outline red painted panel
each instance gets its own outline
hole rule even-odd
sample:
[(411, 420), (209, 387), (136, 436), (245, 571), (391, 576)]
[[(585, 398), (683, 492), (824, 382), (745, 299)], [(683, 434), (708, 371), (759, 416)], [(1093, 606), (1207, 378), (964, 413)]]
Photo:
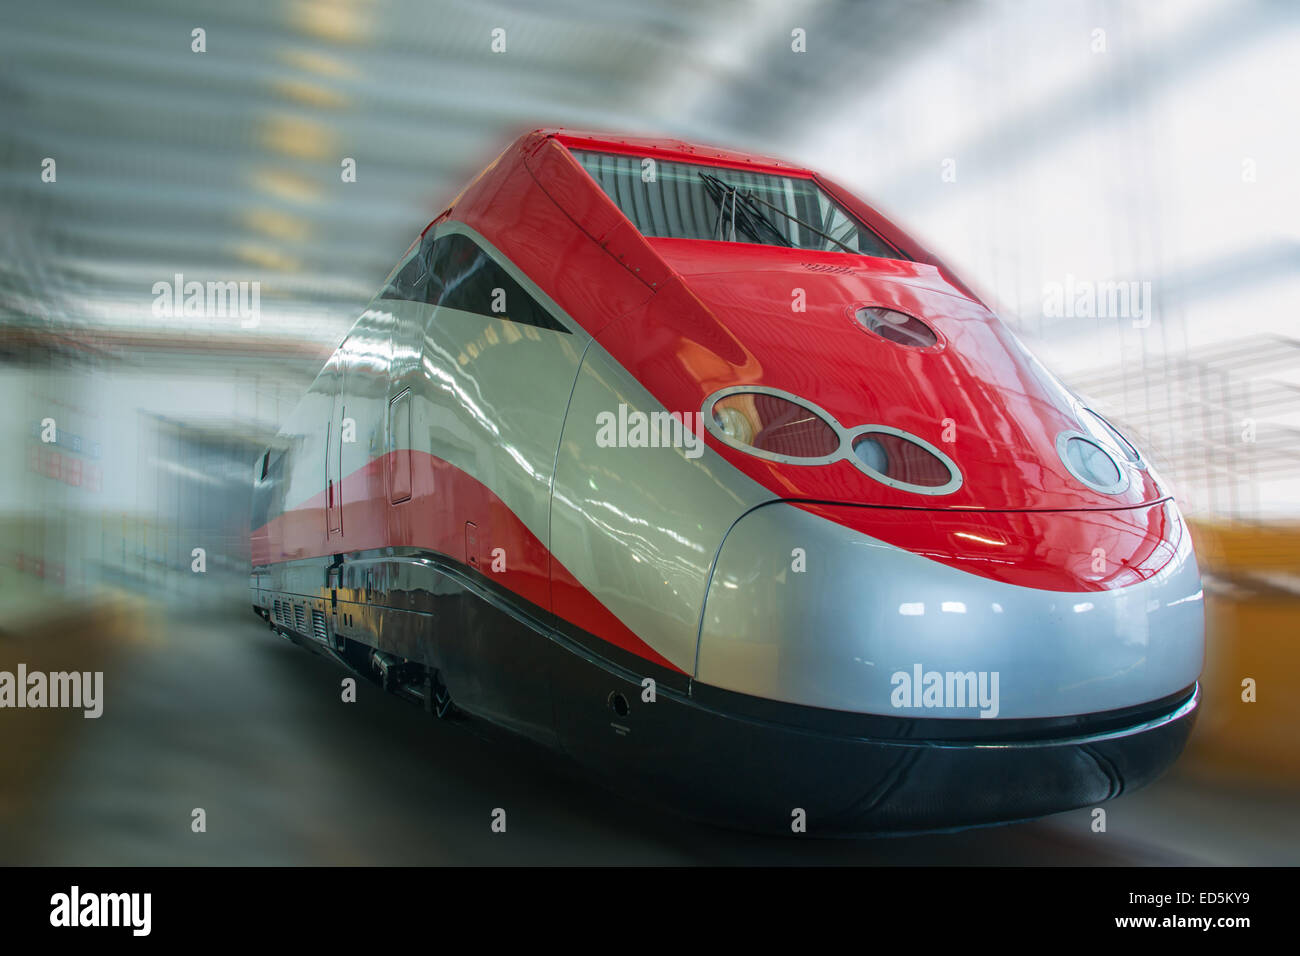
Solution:
[[(751, 384), (784, 389), (823, 408), (847, 429), (866, 424), (890, 425), (916, 435), (946, 452), (962, 471), (963, 485), (955, 493), (929, 498), (878, 483), (847, 461), (814, 466), (765, 461), (707, 437), (712, 447), (742, 471), (782, 497), (886, 506), (996, 510), (1116, 509), (1156, 501), (1166, 496), (1148, 470), (1130, 470), (1131, 486), (1118, 496), (1092, 491), (1068, 473), (1056, 450), (1056, 437), (1064, 430), (1085, 430), (1074, 414), (1071, 395), (986, 310), (951, 287), (931, 265), (745, 244), (654, 239), (654, 247), (685, 275), (684, 286), (669, 284), (648, 306), (610, 325), (598, 339), (670, 412), (698, 412), (707, 396), (725, 386)], [(854, 312), (862, 305), (877, 305), (916, 315), (932, 327), (944, 344), (940, 350), (913, 350), (870, 334), (855, 321)]]
[[(449, 216), (479, 231), (593, 336), (615, 318), (643, 305), (653, 294), (652, 284), (667, 275), (667, 269), (635, 231), (604, 249), (542, 189), (522, 163), (528, 144), (516, 144), (497, 164), (479, 177), (457, 202)], [(604, 229), (614, 229), (620, 222), (630, 229), (630, 224), (594, 183), (574, 183), (573, 177), (586, 175), (569, 156), (555, 168), (570, 174), (566, 196), (576, 203), (586, 199), (591, 205), (583, 211), (590, 216), (605, 208)], [(543, 150), (561, 151), (552, 143), (542, 142)], [(560, 189), (552, 175), (548, 179), (549, 188)]]
[(966, 572), (1013, 585), (1065, 592), (1103, 591), (1132, 586), (1153, 577), (1172, 560), (1185, 529), (1173, 506), (1166, 503), (1116, 511), (1034, 512), (996, 512), (910, 511), (850, 506), (802, 504), (798, 507), (861, 533)]
[(685, 673), (649, 646), (578, 582), (565, 567), (553, 558), (552, 562), (553, 576), (552, 587), (555, 606), (563, 609), (563, 617), (570, 623), (622, 649), (676, 672)]

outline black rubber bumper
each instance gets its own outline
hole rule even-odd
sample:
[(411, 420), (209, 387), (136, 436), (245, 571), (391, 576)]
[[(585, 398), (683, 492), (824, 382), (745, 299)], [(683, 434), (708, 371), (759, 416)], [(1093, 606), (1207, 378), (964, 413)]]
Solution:
[(702, 821), (739, 829), (789, 834), (800, 810), (810, 836), (866, 836), (956, 829), (1025, 820), (1100, 803), (1154, 781), (1179, 757), (1194, 724), (1200, 694), (1196, 685), (1166, 699), (1123, 711), (1048, 720), (904, 720), (792, 708), (696, 686), (687, 700), (661, 701), (648, 708), (672, 725), (656, 729), (660, 744), (629, 766), (626, 747), (597, 747), (604, 759), (590, 765), (620, 790), (632, 783), (638, 795)]

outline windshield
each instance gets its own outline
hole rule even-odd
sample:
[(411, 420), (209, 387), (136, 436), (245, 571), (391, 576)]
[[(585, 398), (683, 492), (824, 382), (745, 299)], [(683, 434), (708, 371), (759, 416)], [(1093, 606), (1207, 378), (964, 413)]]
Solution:
[(834, 201), (811, 179), (727, 168), (573, 149), (572, 154), (644, 236), (748, 242), (819, 251), (838, 251), (892, 259), (904, 258)]

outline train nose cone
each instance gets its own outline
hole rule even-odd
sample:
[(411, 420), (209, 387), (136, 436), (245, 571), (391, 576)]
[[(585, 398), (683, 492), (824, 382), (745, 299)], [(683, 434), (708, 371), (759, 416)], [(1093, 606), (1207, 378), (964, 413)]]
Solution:
[[(817, 707), (901, 717), (1044, 718), (1113, 710), (1153, 701), (1191, 686), (1200, 674), (1204, 646), (1202, 588), (1187, 529), (1171, 502), (1111, 514), (1104, 537), (1095, 512), (1040, 514), (1021, 528), (1054, 528), (1049, 536), (1021, 542), (1006, 555), (967, 560), (934, 544), (909, 550), (863, 532), (864, 528), (926, 523), (924, 514), (845, 506), (803, 506), (782, 502), (754, 509), (729, 532), (716, 560), (703, 615), (696, 678), (703, 683), (763, 698)], [(1090, 575), (1098, 552), (1119, 570)], [(980, 515), (946, 519), (979, 525)], [(976, 543), (996, 536), (966, 533)], [(1089, 545), (1103, 539), (1111, 553)]]

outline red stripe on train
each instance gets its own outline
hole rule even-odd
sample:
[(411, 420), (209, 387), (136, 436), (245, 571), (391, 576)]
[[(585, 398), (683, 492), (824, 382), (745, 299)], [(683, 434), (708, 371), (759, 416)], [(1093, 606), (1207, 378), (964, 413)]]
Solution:
[[(252, 534), (251, 547), (254, 566), (388, 547), (410, 547), (433, 551), (477, 568), (520, 597), (623, 650), (664, 667), (685, 673), (644, 642), (570, 573), (499, 497), (477, 479), (451, 464), (427, 453), (398, 451), (371, 461), (342, 480), (342, 533), (326, 535), (326, 497), (324, 491), (272, 519)], [(390, 467), (406, 467), (405, 456), (410, 455), (412, 498), (396, 505), (390, 502), (388, 478)], [(468, 553), (466, 522), (473, 522), (478, 554)]]

